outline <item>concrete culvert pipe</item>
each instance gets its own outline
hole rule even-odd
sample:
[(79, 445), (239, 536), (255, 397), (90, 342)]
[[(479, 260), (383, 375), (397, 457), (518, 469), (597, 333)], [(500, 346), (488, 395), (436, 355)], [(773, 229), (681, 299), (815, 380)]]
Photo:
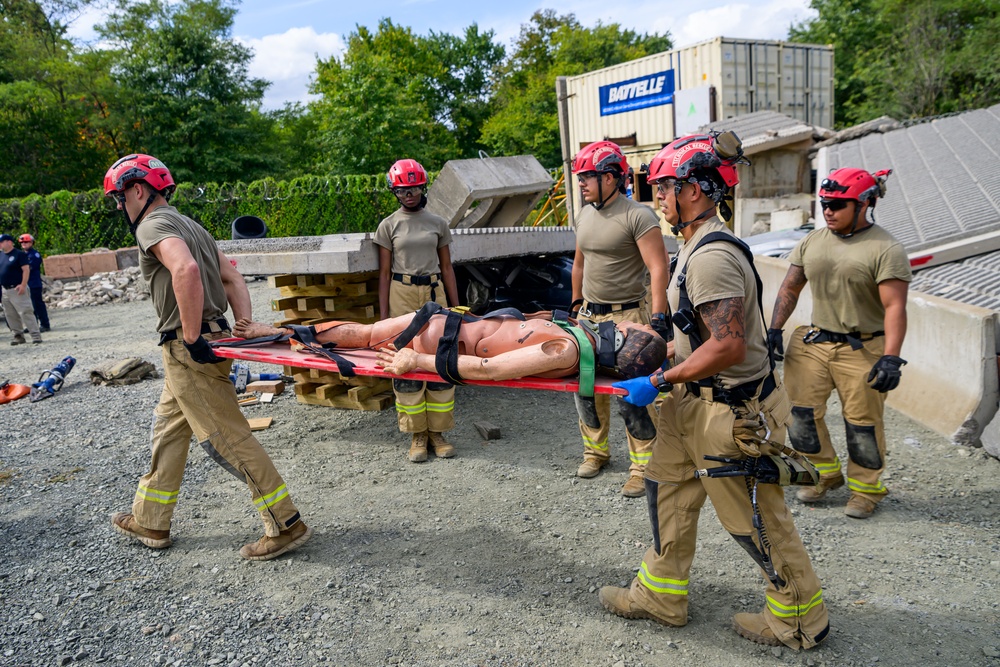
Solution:
[(268, 229), (266, 223), (258, 217), (254, 216), (241, 216), (234, 219), (231, 226), (232, 236), (232, 240), (247, 239), (254, 239), (266, 237)]

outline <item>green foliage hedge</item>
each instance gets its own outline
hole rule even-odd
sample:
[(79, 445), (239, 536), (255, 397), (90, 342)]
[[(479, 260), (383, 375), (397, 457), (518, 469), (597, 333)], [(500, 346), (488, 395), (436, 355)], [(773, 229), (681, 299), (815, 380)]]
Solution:
[[(200, 223), (218, 240), (231, 239), (231, 222), (242, 215), (256, 215), (267, 223), (269, 237), (311, 236), (337, 233), (374, 232), (379, 222), (398, 208), (398, 202), (385, 185), (384, 175), (303, 177), (287, 181), (276, 181), (270, 178), (250, 183), (179, 185), (171, 199), (171, 204)], [(135, 245), (128, 226), (112, 199), (104, 197), (102, 189), (76, 194), (61, 190), (47, 196), (31, 195), (22, 199), (0, 200), (0, 231), (16, 235), (30, 232), (36, 239), (35, 246), (45, 255), (86, 252), (97, 247), (113, 249)], [(558, 181), (561, 169), (552, 171), (553, 179)]]
[[(218, 240), (231, 239), (231, 222), (241, 215), (255, 215), (267, 223), (270, 237), (305, 236), (339, 233), (375, 231), (379, 221), (399, 207), (395, 197), (386, 189), (383, 175), (357, 176), (303, 177), (288, 181), (262, 180), (250, 183), (180, 184), (170, 201), (183, 213), (198, 221)], [(0, 200), (0, 230), (16, 235), (30, 232), (36, 239), (36, 247), (45, 255), (86, 252), (96, 247), (115, 249), (135, 244), (123, 217), (113, 202), (98, 189), (76, 194), (61, 190), (45, 197), (33, 195), (20, 199)]]

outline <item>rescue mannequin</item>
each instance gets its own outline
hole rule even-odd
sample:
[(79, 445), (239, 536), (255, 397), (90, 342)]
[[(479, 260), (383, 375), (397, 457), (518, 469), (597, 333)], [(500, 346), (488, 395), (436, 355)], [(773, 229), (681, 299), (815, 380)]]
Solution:
[(889, 170), (873, 174), (857, 168), (840, 168), (822, 181), (819, 196), (826, 225), (810, 233), (797, 244), (790, 256), (790, 266), (777, 297), (768, 336), (779, 352), (783, 352), (782, 328), (794, 310), (803, 287), (810, 282), (813, 301), (810, 327), (800, 326), (793, 332), (784, 362), (784, 374), (793, 408), (789, 436), (793, 448), (807, 456), (822, 474), (817, 487), (799, 489), (798, 499), (809, 504), (823, 499), (828, 491), (843, 486), (845, 479), (825, 421), (826, 403), (835, 388), (842, 405), (848, 452), (847, 485), (851, 494), (844, 511), (849, 518), (868, 519), (888, 490), (880, 479), (885, 468), (886, 448), (883, 417), (886, 394), (897, 386), (905, 360), (899, 357), (906, 330), (906, 300), (912, 274), (904, 247), (881, 227), (874, 225), (874, 206), (884, 192)]
[(163, 352), (164, 387), (154, 414), (150, 438), (151, 459), (149, 472), (139, 479), (131, 511), (113, 514), (113, 529), (153, 549), (171, 547), (170, 523), (179, 497), (192, 434), (213, 460), (247, 486), (250, 498), (264, 525), (265, 534), (258, 540), (241, 547), (240, 555), (249, 560), (268, 560), (300, 547), (312, 536), (312, 528), (306, 526), (273, 462), (253, 434), (238, 404), (234, 386), (229, 377), (232, 361), (216, 356), (207, 341), (229, 337), (229, 326), (223, 315), (229, 306), (238, 319), (252, 316), (251, 299), (244, 280), (203, 227), (167, 203), (176, 186), (165, 164), (150, 155), (134, 154), (119, 159), (108, 170), (103, 181), (106, 196), (113, 197), (137, 241), (141, 272), (150, 289), (151, 299), (159, 320), (157, 327)]
[[(566, 377), (578, 374), (580, 367), (580, 338), (553, 322), (551, 312), (524, 314), (522, 319), (508, 315), (464, 322), (458, 332), (457, 370), (462, 379), (505, 380), (531, 376), (549, 378)], [(447, 314), (433, 314), (405, 346), (397, 350), (391, 345), (414, 321), (418, 314), (412, 313), (371, 324), (335, 321), (318, 324), (308, 328), (319, 344), (335, 343), (334, 349), (377, 349), (381, 367), (393, 374), (403, 374), (415, 369), (437, 372), (436, 356), (446, 324)], [(645, 376), (663, 364), (667, 354), (667, 345), (649, 326), (626, 322), (615, 326), (622, 338), (620, 347), (614, 354), (614, 367), (597, 365), (597, 372), (615, 377)], [(233, 334), (250, 339), (293, 333), (293, 329), (276, 327), (243, 319), (236, 322)], [(582, 328), (590, 346), (596, 346), (594, 333)]]
[[(412, 313), (428, 301), (455, 306), (459, 305), (457, 287), (449, 249), (452, 238), (448, 224), (444, 219), (425, 210), (427, 174), (422, 165), (411, 159), (402, 159), (393, 164), (387, 174), (387, 183), (401, 205), (397, 211), (380, 222), (373, 240), (378, 247), (379, 269), (379, 303), (381, 319)], [(450, 458), (456, 455), (455, 447), (444, 437), (444, 432), (454, 428), (454, 387), (450, 384), (399, 379), (393, 381), (399, 429), (405, 433), (411, 433), (411, 443), (408, 455), (411, 462), (426, 462), (429, 449), (440, 458)]]
[[(669, 275), (667, 257), (658, 218), (651, 208), (633, 201), (625, 195), (629, 166), (619, 146), (609, 141), (599, 141), (584, 147), (575, 157), (572, 170), (578, 179), (581, 194), (586, 204), (580, 212), (576, 224), (577, 241), (572, 274), (573, 305), (579, 304), (582, 316), (597, 322), (630, 322), (651, 324), (666, 337), (669, 328), (665, 325), (666, 300), (665, 293)], [(576, 400), (580, 430), (584, 445), (584, 459), (576, 474), (583, 478), (594, 478), (610, 461), (609, 439), (611, 396), (600, 395), (589, 398), (577, 395)], [(639, 409), (618, 400), (619, 410), (626, 422), (630, 463), (629, 476), (621, 492), (628, 497), (645, 496), (643, 476), (655, 438), (655, 412), (654, 408)], [(645, 280), (648, 273), (650, 280), (648, 301)]]
[(676, 365), (652, 375), (614, 384), (630, 391), (625, 400), (642, 405), (651, 403), (660, 392), (668, 392), (660, 407), (656, 442), (645, 479), (654, 540), (629, 588), (603, 586), (598, 596), (605, 609), (625, 618), (646, 618), (675, 628), (687, 624), (689, 572), (695, 553), (699, 513), (708, 496), (723, 526), (759, 565), (767, 580), (764, 612), (735, 614), (734, 630), (754, 642), (797, 649), (814, 647), (828, 635), (829, 625), (821, 587), (777, 483), (754, 486), (744, 477), (710, 478), (696, 472), (710, 455), (744, 463), (749, 457), (747, 439), (760, 441), (766, 425), (768, 441), (783, 445), (790, 410), (787, 395), (773, 372), (760, 305), (760, 286), (749, 249), (717, 218), (716, 207), (728, 219), (732, 190), (739, 181), (735, 165), (743, 160), (740, 140), (732, 132), (719, 135), (691, 135), (674, 141), (658, 153), (649, 166), (648, 182), (657, 186), (657, 197), (666, 220), (685, 238), (667, 294), (675, 330), (674, 346)]

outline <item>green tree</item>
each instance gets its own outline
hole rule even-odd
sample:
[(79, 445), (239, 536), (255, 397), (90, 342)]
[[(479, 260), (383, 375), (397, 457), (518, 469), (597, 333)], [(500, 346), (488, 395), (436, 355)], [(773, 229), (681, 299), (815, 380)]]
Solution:
[(819, 13), (816, 18), (792, 27), (789, 36), (790, 41), (834, 44), (835, 50), (835, 102), (838, 127), (849, 126), (883, 115), (904, 119), (933, 115), (993, 104), (1000, 98), (1000, 56), (995, 44), (1000, 22), (1000, 1), (991, 0), (812, 0), (810, 6)]
[(485, 123), (482, 140), (496, 153), (510, 155), (524, 153), (534, 154), (544, 165), (554, 167), (562, 163), (558, 126), (555, 86), (556, 77), (576, 75), (668, 50), (673, 46), (668, 34), (642, 34), (622, 28), (619, 24), (598, 24), (592, 28), (584, 28), (572, 14), (559, 16), (552, 10), (536, 11), (529, 23), (523, 25), (511, 56), (503, 68), (495, 93), (500, 110)]
[(268, 149), (272, 145), (274, 120), (259, 110), (268, 82), (250, 77), (247, 71), (253, 52), (232, 39), (231, 31), (236, 8), (229, 0), (183, 0), (177, 4), (159, 0), (136, 2), (120, 0), (116, 9), (97, 31), (112, 47), (103, 57), (110, 59), (111, 73), (118, 88), (108, 118), (119, 120), (112, 138), (117, 153), (142, 152), (154, 154), (169, 165), (176, 180), (202, 182), (249, 181), (268, 175), (282, 167)]
[(104, 173), (100, 164), (111, 154), (96, 141), (90, 123), (94, 110), (86, 93), (85, 82), (91, 80), (89, 65), (76, 57), (75, 47), (66, 37), (65, 17), (79, 11), (84, 4), (70, 1), (0, 0), (0, 144), (5, 148), (0, 153), (0, 197), (15, 197), (32, 193), (45, 194), (61, 189), (87, 189)]

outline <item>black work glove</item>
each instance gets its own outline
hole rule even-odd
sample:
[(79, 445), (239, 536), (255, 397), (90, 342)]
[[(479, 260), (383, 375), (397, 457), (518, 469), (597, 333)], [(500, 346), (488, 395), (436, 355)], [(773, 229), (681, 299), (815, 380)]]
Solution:
[(671, 324), (667, 322), (665, 314), (661, 313), (657, 313), (652, 316), (650, 323), (651, 328), (662, 337), (665, 341), (669, 342), (673, 340), (673, 329)]
[(773, 352), (775, 362), (784, 360), (783, 334), (783, 329), (769, 328), (767, 331), (767, 337), (769, 346)]
[(868, 376), (867, 380), (872, 389), (883, 393), (893, 390), (898, 386), (901, 376), (901, 372), (900, 367), (908, 362), (900, 357), (889, 355), (884, 355), (874, 364)]
[(185, 340), (184, 345), (195, 362), (203, 364), (224, 362), (226, 358), (217, 356), (203, 336), (199, 336), (194, 343), (189, 344)]

